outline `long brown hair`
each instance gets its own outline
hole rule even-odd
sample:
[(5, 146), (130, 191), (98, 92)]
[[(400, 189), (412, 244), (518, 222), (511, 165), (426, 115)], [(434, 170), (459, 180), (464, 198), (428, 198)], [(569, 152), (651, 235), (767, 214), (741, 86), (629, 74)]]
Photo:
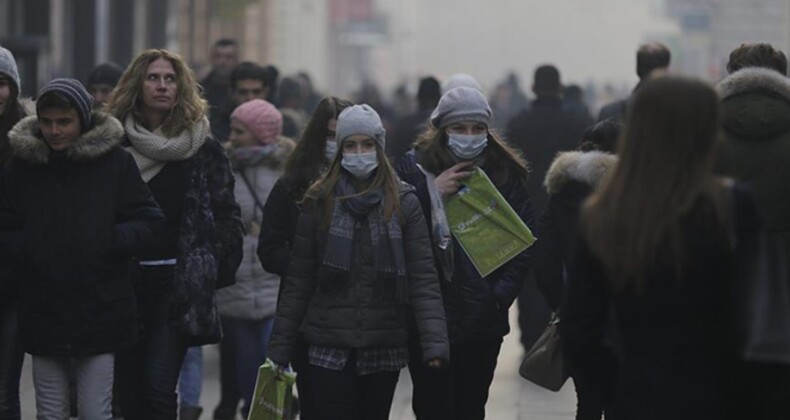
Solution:
[[(378, 160), (378, 166), (374, 177), (364, 190), (358, 192), (355, 196), (366, 194), (382, 187), (384, 196), (382, 203), (384, 220), (388, 221), (395, 215), (399, 215), (400, 203), (399, 199), (400, 189), (400, 182), (383, 149), (376, 143), (376, 152)], [(341, 200), (350, 198), (354, 196), (342, 197), (335, 196), (335, 187), (341, 176), (352, 176), (344, 173), (341, 165), (342, 157), (342, 147), (340, 147), (325, 176), (313, 184), (305, 195), (304, 200), (306, 204), (321, 202), (324, 210), (323, 220), (325, 230), (328, 226), (335, 200)]]
[[(494, 132), (488, 129), (488, 143), (483, 153), (487, 166), (489, 175), (495, 184), (500, 185), (506, 181), (508, 177), (514, 175), (521, 178), (521, 182), (526, 182), (529, 174), (526, 162), (520, 153), (503, 140)], [(456, 164), (457, 162), (448, 147), (448, 137), (445, 131), (437, 128), (430, 124), (426, 130), (419, 135), (414, 145), (419, 157), (419, 163), (427, 170), (437, 175)]]
[(582, 210), (582, 233), (593, 254), (603, 262), (607, 275), (616, 290), (631, 289), (638, 293), (644, 292), (646, 270), (659, 258), (659, 252), (672, 258), (676, 274), (682, 277), (681, 271), (682, 255), (679, 226), (680, 218), (690, 212), (701, 197), (708, 197), (715, 204), (713, 175), (711, 169), (718, 138), (719, 115), (717, 93), (704, 82), (676, 76), (659, 76), (646, 82), (634, 97), (630, 114), (618, 151), (619, 161), (612, 174), (587, 201)]
[(290, 182), (292, 199), (299, 201), (310, 186), (319, 176), (325, 164), (330, 163), (325, 156), (325, 150), (326, 140), (328, 136), (327, 125), (331, 119), (337, 119), (340, 112), (353, 104), (351, 101), (335, 97), (325, 97), (320, 102), (304, 130), (300, 140), (291, 155), (286, 165), (284, 175)]
[(149, 49), (139, 54), (126, 69), (114, 91), (112, 98), (107, 104), (107, 110), (122, 122), (131, 114), (138, 121), (142, 121), (142, 99), (143, 85), (149, 65), (160, 58), (165, 59), (171, 63), (176, 73), (177, 93), (177, 102), (166, 118), (162, 127), (163, 133), (167, 136), (176, 136), (185, 130), (189, 130), (200, 120), (206, 116), (208, 109), (207, 103), (201, 96), (201, 90), (192, 71), (178, 54), (164, 49)]

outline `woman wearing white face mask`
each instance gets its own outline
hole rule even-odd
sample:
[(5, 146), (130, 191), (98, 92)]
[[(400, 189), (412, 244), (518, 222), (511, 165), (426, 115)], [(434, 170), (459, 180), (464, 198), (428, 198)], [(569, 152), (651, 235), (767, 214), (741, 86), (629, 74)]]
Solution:
[[(410, 368), (414, 385), (413, 406), (417, 419), (455, 418), (484, 419), (485, 407), (503, 337), (509, 332), (508, 309), (519, 293), (524, 277), (530, 268), (529, 251), (522, 253), (485, 278), (481, 277), (460, 245), (438, 224), (432, 223), (431, 231), (438, 270), (440, 274), (451, 347), (451, 364), (447, 370), (431, 371), (412, 361)], [(477, 89), (458, 87), (445, 92), (431, 117), (429, 128), (418, 138), (414, 149), (399, 161), (397, 169), (402, 179), (414, 186), (427, 218), (431, 220), (432, 208), (456, 193), (475, 166), (483, 170), (515, 211), (530, 228), (535, 229), (532, 207), (525, 185), (528, 174), (524, 158), (488, 129), (492, 113), (486, 98)]]
[(269, 358), (282, 367), (292, 360), (300, 330), (308, 344), (308, 367), (311, 390), (300, 398), (309, 398), (317, 418), (348, 419), (388, 419), (399, 370), (410, 362), (407, 350), (407, 321), (411, 314), (416, 318), (421, 344), (421, 362), (435, 369), (448, 362), (449, 347), (440, 290), (432, 257), (430, 238), (420, 206), (412, 188), (400, 182), (384, 154), (384, 131), (378, 114), (367, 105), (347, 107), (338, 117), (336, 137), (339, 151), (325, 176), (307, 191), (297, 228), (290, 265), (279, 304), (269, 351)]

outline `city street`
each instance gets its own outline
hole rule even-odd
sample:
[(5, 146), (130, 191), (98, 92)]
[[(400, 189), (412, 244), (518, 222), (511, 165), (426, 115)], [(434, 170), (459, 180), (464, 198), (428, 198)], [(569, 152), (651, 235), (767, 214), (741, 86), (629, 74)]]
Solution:
[[(517, 372), (522, 352), (519, 345), (516, 331), (505, 338), (487, 408), (487, 418), (497, 420), (570, 420), (574, 418), (575, 408), (575, 394), (570, 379), (560, 392), (555, 393), (536, 386), (522, 379)], [(206, 346), (204, 354), (204, 376), (202, 402), (207, 411), (201, 418), (208, 419), (219, 398), (218, 352), (216, 346)], [(396, 393), (390, 417), (394, 420), (414, 420), (410, 405), (411, 384), (408, 371), (403, 369)], [(22, 419), (35, 419), (35, 410), (34, 393), (31, 378), (30, 358), (25, 361), (22, 382)], [(516, 325), (516, 310), (511, 309), (511, 325)]]

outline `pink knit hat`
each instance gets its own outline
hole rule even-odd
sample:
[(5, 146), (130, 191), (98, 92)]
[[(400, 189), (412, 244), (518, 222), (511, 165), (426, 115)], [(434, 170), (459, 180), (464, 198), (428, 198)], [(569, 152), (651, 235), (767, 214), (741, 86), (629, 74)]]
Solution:
[(242, 123), (253, 135), (261, 144), (269, 144), (274, 143), (282, 131), (282, 114), (270, 103), (264, 100), (259, 99), (255, 99), (244, 103), (236, 108), (231, 115), (231, 119), (236, 119)]

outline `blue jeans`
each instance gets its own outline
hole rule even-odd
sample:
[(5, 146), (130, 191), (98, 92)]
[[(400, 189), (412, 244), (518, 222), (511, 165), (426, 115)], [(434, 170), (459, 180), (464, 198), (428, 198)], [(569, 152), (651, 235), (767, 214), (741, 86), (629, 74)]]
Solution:
[(19, 389), (21, 372), (24, 359), (24, 354), (21, 344), (17, 321), (17, 310), (16, 305), (13, 301), (3, 300), (0, 304), (0, 419), (17, 420), (21, 418), (20, 409)]
[(181, 405), (194, 407), (198, 407), (202, 390), (203, 368), (203, 357), (202, 346), (188, 348), (181, 368), (178, 386), (178, 393)]
[(138, 283), (138, 302), (143, 325), (143, 333), (139, 342), (134, 346), (118, 353), (117, 357), (120, 394), (123, 418), (127, 420), (143, 419), (148, 420), (171, 420), (176, 418), (178, 407), (176, 390), (181, 369), (187, 349), (185, 341), (170, 320), (170, 302), (168, 297), (174, 278), (174, 267), (141, 268), (142, 273)]
[(273, 328), (274, 318), (272, 317), (261, 320), (249, 320), (225, 317), (222, 322), (225, 327), (234, 330), (227, 335), (235, 338), (235, 346), (236, 373), (237, 387), (244, 402), (242, 409), (243, 418), (247, 418), (257, 378), (258, 368), (265, 362), (270, 337)]

